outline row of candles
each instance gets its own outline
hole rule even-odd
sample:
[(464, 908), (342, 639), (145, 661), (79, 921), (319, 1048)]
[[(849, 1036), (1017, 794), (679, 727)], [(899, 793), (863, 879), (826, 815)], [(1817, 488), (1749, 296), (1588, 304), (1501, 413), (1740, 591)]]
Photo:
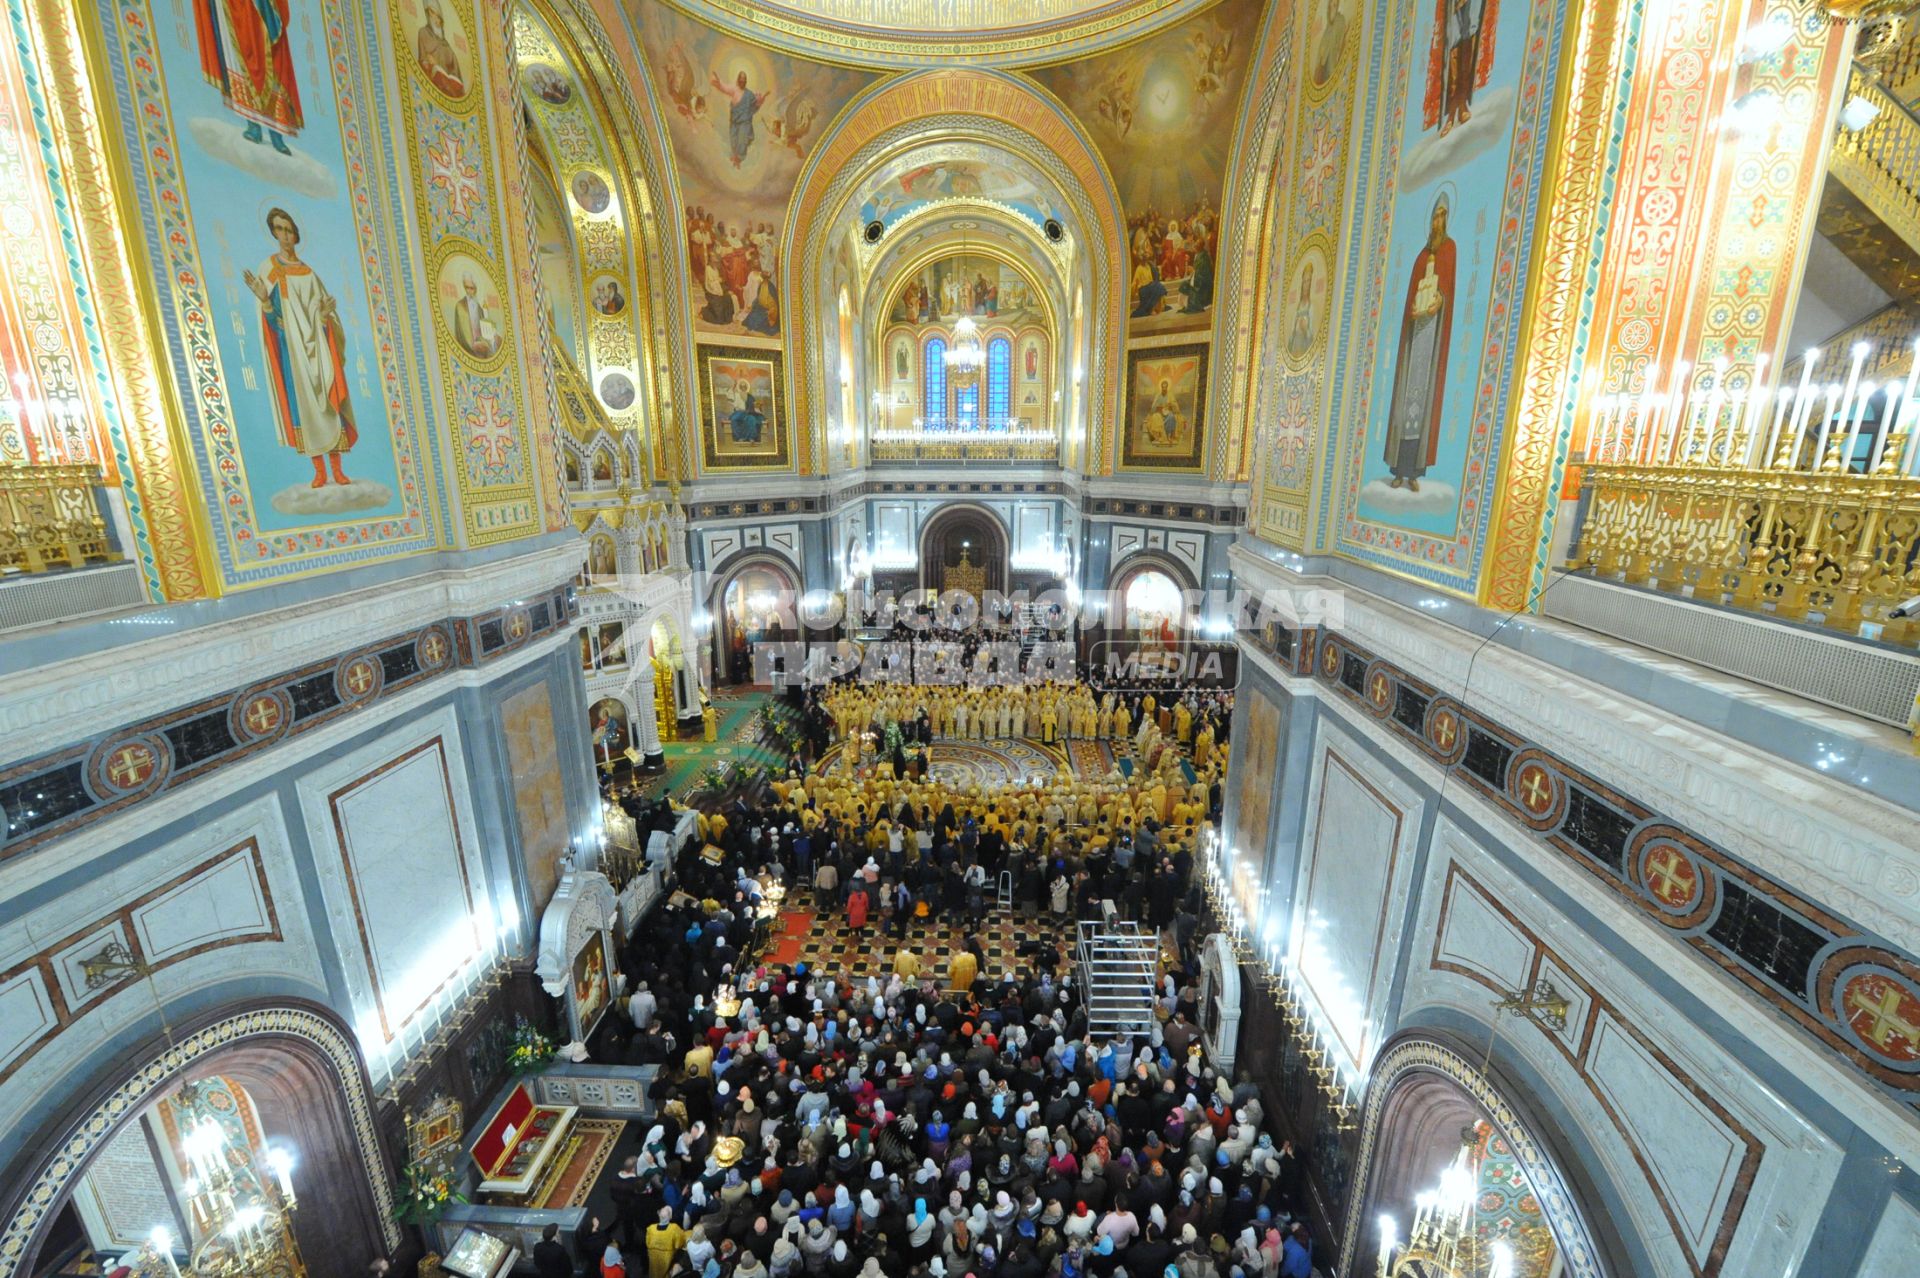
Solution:
[(74, 397), (35, 398), (29, 375), (19, 372), (12, 380), (18, 397), (0, 399), (0, 412), (5, 412), (18, 426), (23, 450), (16, 459), (19, 464), (40, 465), (63, 465), (86, 464), (96, 460), (92, 444), (92, 430), (84, 401)]
[(1217, 833), (1209, 832), (1204, 865), (1207, 893), (1224, 922), (1239, 960), (1259, 965), (1261, 984), (1285, 1013), (1290, 1026), (1303, 1036), (1304, 1053), (1313, 1063), (1313, 1070), (1344, 1128), (1351, 1116), (1353, 1090), (1359, 1082), (1321, 1009), (1301, 991), (1298, 968), (1278, 938), (1277, 929), (1267, 927), (1261, 942), (1254, 942), (1255, 928), (1241, 900), (1251, 900), (1253, 913), (1263, 920), (1267, 916), (1272, 891), (1271, 884), (1252, 891), (1239, 872), (1238, 860)]
[[(1662, 392), (1658, 366), (1648, 367), (1642, 392), (1596, 396), (1593, 403), (1587, 459), (1594, 464), (1640, 466), (1718, 465), (1767, 470), (1819, 469), (1833, 447), (1839, 470), (1851, 469), (1862, 433), (1873, 432), (1866, 473), (1914, 476), (1920, 457), (1914, 428), (1920, 407), (1915, 397), (1920, 373), (1920, 341), (1905, 379), (1876, 383), (1861, 376), (1874, 349), (1865, 342), (1854, 345), (1844, 382), (1818, 382), (1815, 375), (1823, 353), (1811, 349), (1801, 363), (1797, 384), (1765, 385), (1767, 356), (1758, 356), (1749, 382), (1731, 386), (1727, 361), (1716, 360), (1698, 385), (1690, 384), (1691, 366), (1679, 363)], [(1898, 457), (1886, 454), (1893, 435), (1904, 434)], [(1805, 463), (1801, 460), (1810, 439), (1814, 448)]]

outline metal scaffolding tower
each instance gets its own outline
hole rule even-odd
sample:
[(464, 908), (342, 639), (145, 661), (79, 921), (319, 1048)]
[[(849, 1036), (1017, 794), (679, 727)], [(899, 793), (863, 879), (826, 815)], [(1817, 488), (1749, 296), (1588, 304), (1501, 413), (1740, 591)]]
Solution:
[(1149, 1032), (1154, 1016), (1159, 943), (1157, 934), (1118, 916), (1111, 901), (1101, 902), (1101, 918), (1078, 922), (1074, 964), (1087, 1010), (1089, 1034), (1093, 1036)]

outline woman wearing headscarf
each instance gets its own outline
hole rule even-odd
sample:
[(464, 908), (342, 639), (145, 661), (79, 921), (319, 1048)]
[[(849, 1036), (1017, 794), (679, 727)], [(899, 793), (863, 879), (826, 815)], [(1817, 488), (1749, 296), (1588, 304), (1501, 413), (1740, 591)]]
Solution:
[[(837, 1234), (821, 1219), (817, 1218), (808, 1222), (805, 1232), (798, 1241), (805, 1272), (816, 1277), (825, 1274), (829, 1255), (837, 1240)], [(662, 1275), (656, 1275), (655, 1278), (664, 1278), (664, 1270)]]
[(835, 1187), (832, 1201), (827, 1210), (828, 1220), (833, 1229), (842, 1234), (851, 1230), (855, 1224), (856, 1208), (846, 1186), (842, 1184)]
[(782, 1231), (773, 1246), (768, 1264), (769, 1278), (796, 1278), (803, 1270), (802, 1257), (797, 1240), (801, 1231), (797, 1221), (793, 1219)]
[(627, 1278), (627, 1269), (620, 1249), (610, 1238), (601, 1257), (599, 1273), (602, 1278)]
[(916, 1266), (924, 1262), (936, 1249), (939, 1221), (928, 1211), (925, 1198), (915, 1198), (913, 1213), (909, 1216), (907, 1228), (907, 1258), (910, 1265)]

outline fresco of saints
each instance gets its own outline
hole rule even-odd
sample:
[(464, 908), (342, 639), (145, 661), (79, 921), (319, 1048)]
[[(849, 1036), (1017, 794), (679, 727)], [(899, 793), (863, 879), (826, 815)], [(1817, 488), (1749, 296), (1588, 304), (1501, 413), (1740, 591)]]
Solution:
[(737, 444), (756, 445), (761, 442), (765, 421), (765, 414), (758, 409), (755, 398), (746, 379), (742, 377), (734, 380), (732, 393), (733, 407), (727, 418), (731, 440)]
[(1327, 0), (1322, 28), (1314, 49), (1312, 69), (1312, 80), (1315, 87), (1323, 87), (1331, 80), (1344, 47), (1348, 28), (1348, 20), (1341, 7), (1340, 0)]
[(261, 305), (263, 342), (270, 376), (273, 407), (280, 442), (312, 459), (314, 488), (351, 482), (342, 469), (342, 457), (357, 441), (345, 359), (345, 339), (334, 298), (316, 273), (298, 257), (299, 229), (291, 215), (277, 206), (268, 212), (265, 225), (280, 247), (256, 271), (243, 271), (243, 280)]
[(1420, 479), (1435, 462), (1444, 398), (1446, 365), (1449, 353), (1455, 291), (1456, 244), (1448, 235), (1449, 201), (1443, 191), (1432, 207), (1429, 239), (1415, 258), (1408, 285), (1383, 454), (1393, 476), (1388, 486), (1418, 492)]
[(1436, 0), (1435, 27), (1428, 60), (1428, 69), (1423, 104), (1423, 129), (1438, 126), (1441, 137), (1468, 120), (1474, 91), (1487, 85), (1494, 55), (1493, 30), (1497, 23), (1498, 0)]
[(193, 7), (201, 70), (208, 82), (218, 89), (227, 107), (247, 121), (243, 136), (253, 143), (270, 144), (276, 152), (291, 155), (284, 137), (299, 133), (304, 121), (289, 39), (289, 0), (194, 0)]
[(1181, 417), (1177, 400), (1171, 390), (1170, 380), (1162, 377), (1157, 391), (1148, 408), (1145, 420), (1146, 435), (1151, 442), (1165, 446), (1172, 445), (1180, 433)]
[(1305, 357), (1311, 349), (1314, 340), (1311, 323), (1312, 297), (1315, 275), (1312, 261), (1303, 264), (1292, 331), (1287, 344), (1288, 353), (1295, 358)]
[(451, 98), (462, 98), (466, 91), (463, 72), (455, 50), (446, 37), (443, 12), (440, 0), (422, 0), (423, 25), (416, 40), (416, 58), (422, 74), (437, 88)]
[(731, 103), (728, 123), (730, 156), (733, 168), (740, 168), (754, 140), (754, 119), (772, 95), (772, 87), (757, 94), (748, 87), (747, 75), (743, 69), (736, 77), (734, 86), (729, 87), (721, 81), (716, 73), (710, 71), (710, 81), (713, 87), (727, 97)]

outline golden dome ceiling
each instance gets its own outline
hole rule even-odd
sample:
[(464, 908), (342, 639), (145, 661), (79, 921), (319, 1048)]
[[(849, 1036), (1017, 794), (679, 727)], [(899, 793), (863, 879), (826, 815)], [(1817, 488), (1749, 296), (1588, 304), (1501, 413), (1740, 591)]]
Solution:
[[(924, 66), (990, 60), (1001, 66), (1031, 65), (1084, 56), (1142, 37), (1212, 2), (1208, 0), (669, 0), (676, 7), (737, 35), (837, 62), (879, 67)], [(637, 4), (657, 3), (661, 0), (627, 0)]]

